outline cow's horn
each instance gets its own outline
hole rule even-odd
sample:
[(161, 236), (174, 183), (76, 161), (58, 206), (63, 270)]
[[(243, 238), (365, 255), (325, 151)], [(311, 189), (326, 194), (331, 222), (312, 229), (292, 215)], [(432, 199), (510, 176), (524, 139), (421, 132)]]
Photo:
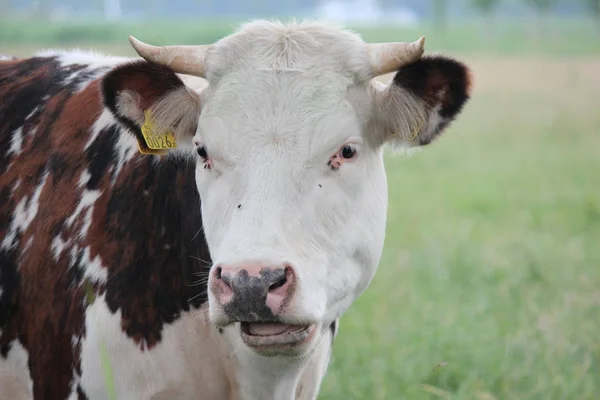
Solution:
[(377, 76), (396, 71), (402, 66), (420, 59), (424, 52), (425, 37), (421, 37), (420, 39), (414, 42), (373, 43), (367, 45), (373, 76)]
[(207, 53), (212, 45), (180, 46), (155, 46), (144, 43), (132, 36), (129, 36), (129, 41), (137, 53), (143, 58), (148, 61), (164, 65), (169, 67), (178, 73), (192, 75), (201, 77), (205, 77), (205, 60)]

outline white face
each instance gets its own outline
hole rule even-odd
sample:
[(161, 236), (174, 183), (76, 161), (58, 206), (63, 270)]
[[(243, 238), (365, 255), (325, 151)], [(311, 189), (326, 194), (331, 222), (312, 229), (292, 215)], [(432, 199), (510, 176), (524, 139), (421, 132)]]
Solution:
[[(411, 47), (404, 44), (369, 47), (356, 34), (319, 24), (285, 25), (263, 21), (251, 24), (206, 49), (174, 48), (150, 52), (163, 61), (199, 71), (209, 85), (198, 94), (191, 92), (167, 70), (142, 63), (114, 72), (104, 81), (109, 107), (128, 124), (143, 124), (143, 111), (150, 103), (163, 129), (175, 127), (180, 138), (192, 141), (197, 152), (196, 180), (202, 203), (203, 228), (213, 262), (208, 281), (209, 315), (216, 326), (233, 326), (245, 344), (261, 353), (300, 354), (314, 346), (321, 331), (342, 314), (369, 284), (375, 272), (383, 247), (387, 207), (387, 187), (383, 161), (383, 146), (387, 143), (397, 146), (414, 147), (429, 144), (451, 123), (469, 97), (470, 77), (467, 66), (445, 57), (420, 58), (422, 41)], [(397, 71), (392, 84), (384, 85), (372, 80), (375, 71)]]
[[(381, 147), (372, 145), (365, 132), (366, 116), (357, 114), (356, 108), (361, 101), (368, 101), (367, 85), (357, 86), (341, 75), (331, 74), (319, 77), (303, 71), (252, 71), (253, 79), (248, 82), (243, 73), (235, 72), (223, 77), (221, 84), (203, 94), (201, 118), (194, 141), (204, 157), (198, 156), (196, 179), (201, 198), (204, 228), (214, 265), (237, 265), (254, 261), (263, 265), (293, 265), (298, 287), (284, 312), (286, 316), (309, 323), (330, 322), (341, 314), (367, 285), (373, 276), (382, 250), (386, 219), (387, 189)], [(226, 322), (217, 300), (210, 294), (210, 314), (215, 322)]]

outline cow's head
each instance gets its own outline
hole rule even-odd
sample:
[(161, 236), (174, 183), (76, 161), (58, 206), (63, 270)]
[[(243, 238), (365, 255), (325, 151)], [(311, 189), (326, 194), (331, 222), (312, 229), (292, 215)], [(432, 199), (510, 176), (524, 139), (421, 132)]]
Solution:
[[(150, 110), (157, 132), (172, 131), (177, 141), (177, 153), (196, 158), (196, 184), (201, 197), (204, 231), (213, 262), (208, 284), (210, 319), (216, 326), (233, 326), (246, 344), (263, 354), (301, 354), (312, 348), (327, 325), (340, 316), (368, 285), (374, 275), (382, 250), (386, 223), (387, 187), (383, 161), (384, 144), (412, 147), (430, 144), (458, 114), (469, 97), (469, 71), (461, 62), (439, 56), (423, 57), (424, 39), (411, 43), (367, 44), (352, 33), (316, 23), (286, 25), (261, 21), (244, 26), (240, 31), (209, 46), (181, 46), (153, 47), (131, 38), (132, 45), (144, 59), (116, 68), (103, 79), (104, 101), (115, 116), (141, 140), (146, 111)], [(186, 86), (175, 73), (204, 77), (209, 84), (199, 93)], [(372, 79), (387, 72), (396, 74), (388, 86)]]

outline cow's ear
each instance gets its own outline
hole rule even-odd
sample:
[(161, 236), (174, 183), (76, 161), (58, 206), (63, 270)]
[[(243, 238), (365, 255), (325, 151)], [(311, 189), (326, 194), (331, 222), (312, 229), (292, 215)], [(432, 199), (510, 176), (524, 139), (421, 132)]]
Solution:
[(376, 95), (376, 117), (379, 125), (383, 130), (383, 142), (411, 147), (427, 145), (440, 135), (459, 114), (470, 97), (471, 85), (471, 73), (468, 67), (462, 63), (451, 58), (440, 56), (426, 56), (418, 61), (403, 67), (396, 73), (391, 83)]
[[(103, 102), (117, 120), (136, 136), (142, 152), (160, 154), (165, 151), (177, 147), (170, 139), (174, 138), (178, 144), (190, 142), (195, 133), (200, 112), (200, 104), (199, 95), (186, 86), (180, 78), (168, 67), (159, 64), (151, 63), (142, 60), (133, 62), (117, 67), (106, 74), (102, 81), (102, 90)], [(148, 134), (154, 138), (148, 139)]]

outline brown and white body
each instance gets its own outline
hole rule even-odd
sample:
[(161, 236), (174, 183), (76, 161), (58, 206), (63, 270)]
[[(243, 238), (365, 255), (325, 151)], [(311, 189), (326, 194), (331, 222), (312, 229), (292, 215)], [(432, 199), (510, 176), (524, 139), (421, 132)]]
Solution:
[[(423, 42), (369, 45), (352, 33), (321, 23), (283, 23), (256, 21), (210, 46), (155, 48), (131, 39), (142, 59), (125, 59), (80, 52), (48, 52), (28, 59), (0, 60), (0, 399), (107, 399), (113, 390), (118, 399), (315, 399), (327, 368), (340, 317), (369, 285), (378, 265), (384, 241), (387, 203), (387, 185), (383, 159), (384, 145), (415, 147), (431, 143), (459, 113), (469, 96), (469, 69), (448, 57), (423, 57)], [(177, 147), (150, 155), (141, 128), (150, 118), (156, 133), (172, 132)], [(397, 73), (388, 86), (372, 78), (387, 72)]]

